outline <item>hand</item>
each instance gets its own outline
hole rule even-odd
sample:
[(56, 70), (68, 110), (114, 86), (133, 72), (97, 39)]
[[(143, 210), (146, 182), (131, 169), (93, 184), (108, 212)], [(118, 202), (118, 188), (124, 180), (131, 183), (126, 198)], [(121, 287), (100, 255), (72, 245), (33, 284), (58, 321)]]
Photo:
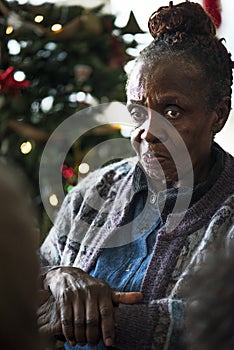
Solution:
[(114, 292), (108, 284), (91, 276), (80, 269), (73, 267), (62, 267), (48, 272), (45, 279), (45, 287), (50, 289), (57, 303), (59, 309), (62, 328), (62, 332), (71, 345), (75, 345), (76, 343), (83, 344), (89, 343), (91, 345), (96, 345), (102, 337), (106, 346), (113, 346), (114, 336), (114, 304), (123, 303), (135, 303), (142, 300), (142, 293), (126, 293)]
[(62, 334), (62, 328), (60, 318), (60, 314), (59, 314), (56, 302), (53, 296), (49, 290), (40, 290), (38, 296), (38, 302), (39, 308), (37, 312), (38, 322), (39, 333), (44, 337), (48, 338), (52, 338), (54, 336), (60, 334)]

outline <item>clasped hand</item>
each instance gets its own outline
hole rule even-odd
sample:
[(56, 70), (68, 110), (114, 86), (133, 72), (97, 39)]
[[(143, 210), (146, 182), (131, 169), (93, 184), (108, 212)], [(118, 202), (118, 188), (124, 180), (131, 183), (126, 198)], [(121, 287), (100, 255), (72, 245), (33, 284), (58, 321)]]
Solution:
[[(91, 345), (96, 345), (102, 338), (106, 346), (113, 345), (115, 334), (114, 307), (121, 303), (133, 304), (142, 301), (142, 294), (137, 292), (128, 293), (116, 292), (112, 290), (108, 284), (91, 276), (80, 269), (73, 267), (59, 267), (58, 269), (52, 270), (47, 273), (44, 283), (45, 289), (49, 290), (52, 295), (43, 302), (40, 307), (38, 313), (39, 327), (42, 332), (53, 335), (62, 332), (66, 339), (72, 345), (79, 344), (83, 345), (87, 343)], [(51, 296), (55, 302), (51, 303)]]

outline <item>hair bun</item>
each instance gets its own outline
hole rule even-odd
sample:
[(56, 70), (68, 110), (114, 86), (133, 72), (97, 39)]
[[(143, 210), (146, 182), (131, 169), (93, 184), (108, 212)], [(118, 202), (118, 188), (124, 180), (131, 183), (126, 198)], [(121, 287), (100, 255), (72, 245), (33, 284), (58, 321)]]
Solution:
[(216, 32), (215, 26), (211, 18), (205, 11), (202, 6), (197, 3), (187, 1), (174, 6), (172, 1), (170, 1), (169, 6), (161, 7), (150, 16), (148, 23), (149, 30), (151, 35), (155, 38), (176, 33), (180, 33), (181, 36), (190, 35), (198, 35), (215, 36)]

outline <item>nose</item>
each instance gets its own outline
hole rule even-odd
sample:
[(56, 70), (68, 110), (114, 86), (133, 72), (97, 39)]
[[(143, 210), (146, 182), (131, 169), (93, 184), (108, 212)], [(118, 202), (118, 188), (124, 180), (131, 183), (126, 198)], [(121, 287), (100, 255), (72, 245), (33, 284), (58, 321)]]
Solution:
[(148, 113), (148, 117), (146, 121), (142, 124), (141, 129), (142, 131), (141, 136), (141, 140), (145, 140), (146, 142), (154, 144), (154, 143), (165, 142), (167, 138), (166, 127), (166, 123), (163, 117), (156, 112), (149, 110)]

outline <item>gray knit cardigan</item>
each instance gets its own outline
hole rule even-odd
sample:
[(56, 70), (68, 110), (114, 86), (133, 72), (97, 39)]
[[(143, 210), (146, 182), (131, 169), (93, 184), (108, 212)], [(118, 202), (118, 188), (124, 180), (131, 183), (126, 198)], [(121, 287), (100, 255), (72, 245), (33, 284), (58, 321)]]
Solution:
[[(229, 243), (234, 237), (233, 213), (234, 201), (234, 159), (230, 154), (224, 153), (224, 167), (218, 179), (205, 195), (185, 212), (168, 215), (165, 225), (159, 230), (151, 259), (143, 280), (141, 288), (144, 298), (143, 303), (132, 305), (120, 305), (116, 312), (116, 339), (115, 348), (125, 350), (171, 349), (175, 350), (184, 348), (180, 342), (183, 329), (183, 312), (184, 308), (183, 289), (197, 265), (201, 264), (208, 251)], [(55, 223), (40, 249), (42, 266), (52, 266), (61, 265), (78, 267), (88, 272), (94, 265), (101, 251), (110, 238), (114, 236), (116, 227), (120, 226), (124, 220), (131, 197), (132, 182), (137, 160), (136, 158), (131, 158), (98, 170), (88, 176), (75, 187), (65, 198)], [(172, 231), (168, 229), (175, 219), (180, 223)]]

